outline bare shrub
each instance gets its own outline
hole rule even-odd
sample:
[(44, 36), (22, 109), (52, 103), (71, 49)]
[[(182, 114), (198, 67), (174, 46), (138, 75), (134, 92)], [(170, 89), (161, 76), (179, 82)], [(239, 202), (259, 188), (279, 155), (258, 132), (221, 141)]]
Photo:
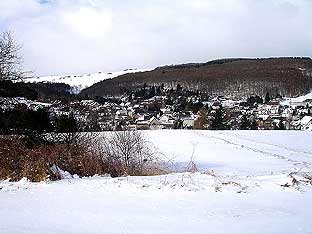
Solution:
[(76, 174), (81, 177), (108, 174), (114, 177), (125, 175), (153, 175), (167, 173), (162, 168), (156, 156), (156, 152), (151, 143), (147, 141), (141, 132), (135, 131), (125, 131), (123, 132), (113, 132), (100, 138), (100, 134), (90, 133), (76, 133), (48, 134), (44, 135), (27, 137), (23, 136), (14, 136), (0, 137), (0, 179), (9, 179), (16, 181), (24, 177), (36, 182), (48, 179), (55, 180), (62, 179), (61, 171), (66, 171), (71, 175)]
[[(25, 137), (18, 136), (0, 137), (0, 179), (10, 179), (13, 181), (19, 180), (24, 177), (26, 177), (32, 181), (42, 181), (48, 179), (48, 178), (52, 180), (61, 179), (60, 175), (57, 174), (50, 169), (55, 166), (69, 172), (71, 174), (76, 174), (80, 176), (92, 176), (96, 174), (103, 174), (107, 173), (108, 167), (103, 163), (105, 163), (99, 156), (93, 152), (91, 145), (87, 144), (88, 139), (80, 135), (75, 137), (75, 141), (63, 143), (54, 139), (38, 145), (29, 144), (29, 139), (25, 140)], [(81, 142), (83, 138), (85, 142)]]
[(102, 138), (101, 147), (101, 153), (104, 158), (107, 162), (115, 176), (126, 175), (145, 175), (158, 174), (163, 172), (158, 163), (156, 151), (151, 143), (147, 141), (145, 137), (142, 132), (136, 131), (116, 131), (118, 132), (113, 132), (107, 135)]
[(186, 172), (190, 172), (193, 173), (198, 172), (198, 169), (194, 159), (195, 157), (195, 153), (196, 145), (197, 144), (193, 143), (193, 147), (192, 154), (190, 160), (187, 165), (185, 169)]
[(106, 174), (108, 170), (108, 166), (106, 164), (102, 159), (97, 148), (97, 142), (98, 138), (97, 134), (77, 132), (78, 133), (72, 133), (54, 134), (49, 137), (53, 137), (53, 141), (58, 147), (58, 154), (52, 158), (53, 164), (54, 164), (62, 169), (67, 171), (71, 174), (76, 174), (80, 176), (92, 176), (96, 174)]

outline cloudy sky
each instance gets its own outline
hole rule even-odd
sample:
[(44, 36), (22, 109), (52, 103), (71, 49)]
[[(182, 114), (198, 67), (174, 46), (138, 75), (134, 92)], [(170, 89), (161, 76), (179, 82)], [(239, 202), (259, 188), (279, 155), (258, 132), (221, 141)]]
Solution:
[(232, 57), (306, 56), (312, 56), (312, 0), (306, 0), (0, 0), (0, 31), (9, 30), (13, 31), (16, 39), (23, 45), (24, 66), (26, 70), (34, 70), (36, 75), (93, 73), (100, 71), (116, 71), (128, 68), (152, 68), (160, 65), (193, 62), (202, 62), (217, 58)]

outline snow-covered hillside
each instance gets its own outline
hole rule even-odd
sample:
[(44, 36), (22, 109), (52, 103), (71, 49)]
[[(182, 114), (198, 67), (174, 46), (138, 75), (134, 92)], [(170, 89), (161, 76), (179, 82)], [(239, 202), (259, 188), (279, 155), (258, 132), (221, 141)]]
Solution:
[(296, 105), (296, 103), (307, 102), (310, 100), (312, 100), (312, 90), (311, 92), (305, 95), (294, 98), (289, 98), (282, 102), (281, 103), (282, 105), (286, 105), (290, 106), (292, 105)]
[(43, 82), (60, 83), (64, 83), (69, 85), (73, 87), (76, 93), (83, 89), (91, 86), (96, 83), (106, 79), (114, 78), (122, 75), (130, 73), (143, 72), (153, 70), (151, 69), (125, 69), (127, 70), (116, 72), (112, 72), (104, 73), (100, 72), (95, 74), (79, 75), (58, 75), (52, 76), (38, 77), (25, 79), (25, 82)]
[[(311, 219), (312, 211), (309, 207), (312, 197), (311, 173), (312, 169), (312, 133), (297, 131), (213, 131), (161, 130), (143, 132), (152, 141), (167, 161), (182, 172), (166, 175), (147, 177), (125, 177), (121, 178), (99, 177), (65, 180), (47, 183), (31, 183), (25, 180), (15, 183), (6, 181), (0, 182), (0, 233), (127, 233), (250, 233), (312, 233)], [(200, 172), (194, 173), (183, 172), (192, 156)]]

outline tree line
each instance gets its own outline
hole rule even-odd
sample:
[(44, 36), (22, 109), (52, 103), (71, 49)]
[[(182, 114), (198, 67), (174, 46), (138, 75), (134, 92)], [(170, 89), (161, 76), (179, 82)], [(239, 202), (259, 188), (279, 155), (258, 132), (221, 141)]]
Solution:
[(35, 132), (39, 134), (43, 133), (52, 132), (62, 133), (69, 132), (77, 132), (81, 129), (75, 118), (72, 114), (67, 115), (63, 115), (56, 117), (51, 117), (46, 109), (31, 110), (21, 106), (20, 108), (16, 108), (11, 110), (0, 110), (0, 134), (24, 134), (31, 133)]

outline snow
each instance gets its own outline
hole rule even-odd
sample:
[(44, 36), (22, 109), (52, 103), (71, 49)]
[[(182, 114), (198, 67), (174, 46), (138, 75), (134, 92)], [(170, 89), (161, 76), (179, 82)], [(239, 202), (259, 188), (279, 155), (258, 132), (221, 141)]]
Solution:
[(75, 177), (73, 176), (68, 172), (63, 170), (57, 166), (55, 165), (54, 164), (51, 168), (51, 170), (53, 173), (53, 174), (58, 176), (62, 179), (70, 179)]
[(311, 123), (312, 117), (311, 116), (305, 116), (301, 119), (300, 123), (303, 125), (307, 125), (310, 121)]
[(83, 89), (91, 86), (94, 84), (104, 80), (114, 78), (122, 75), (131, 73), (144, 72), (152, 70), (153, 69), (126, 69), (126, 70), (115, 72), (102, 73), (102, 72), (97, 73), (93, 74), (81, 75), (58, 75), (41, 77), (37, 77), (25, 79), (25, 82), (35, 83), (44, 82), (59, 83), (63, 83), (67, 84), (71, 86), (75, 89), (75, 92), (79, 92)]
[(307, 143), (312, 141), (312, 132), (290, 131), (186, 131), (181, 131), (163, 130), (161, 131), (151, 131), (148, 135), (150, 139), (169, 160), (177, 162), (185, 166), (190, 160), (194, 149), (194, 160), (202, 170), (214, 170), (227, 175), (265, 175), (275, 173), (290, 172), (294, 170), (305, 169), (312, 164), (312, 144)]
[(308, 100), (312, 100), (312, 90), (311, 92), (305, 95), (294, 98), (289, 98), (282, 102), (281, 101), (281, 105), (285, 105), (290, 106), (293, 104), (300, 103), (304, 102)]
[(15, 106), (19, 104), (23, 104), (23, 105), (27, 106), (28, 109), (31, 109), (35, 110), (46, 107), (49, 107), (53, 104), (41, 102), (29, 100), (29, 99), (22, 97), (6, 98), (0, 97), (0, 102), (2, 110), (3, 109), (14, 109)]
[[(54, 182), (31, 183), (26, 179), (14, 183), (7, 181), (0, 182), (0, 233), (114, 233), (118, 234), (133, 233), (270, 233), (312, 233), (311, 219), (312, 211), (309, 207), (312, 199), (311, 173), (312, 157), (312, 133), (300, 131), (215, 131), (158, 130), (143, 132), (163, 155), (163, 159), (172, 161), (172, 167), (177, 167), (181, 172), (158, 176), (113, 178), (96, 176), (91, 178), (72, 178)], [(192, 156), (200, 171), (195, 173), (182, 172), (187, 165)], [(294, 178), (299, 182), (294, 184)]]

